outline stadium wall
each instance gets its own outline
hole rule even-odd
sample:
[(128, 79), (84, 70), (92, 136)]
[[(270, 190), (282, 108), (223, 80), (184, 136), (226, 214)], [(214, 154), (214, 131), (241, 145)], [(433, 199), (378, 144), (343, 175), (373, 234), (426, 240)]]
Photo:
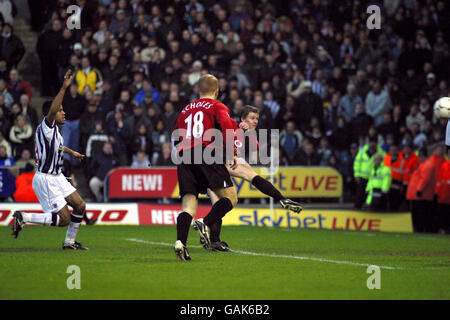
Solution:
[[(224, 217), (223, 226), (245, 226), (268, 227), (272, 226), (295, 228), (303, 228), (370, 231), (375, 232), (381, 231), (386, 232), (404, 232), (409, 233), (413, 232), (411, 217), (411, 213), (375, 213), (362, 211), (348, 210), (314, 209), (305, 209), (300, 215), (281, 209), (274, 209), (272, 219), (270, 209), (264, 208), (258, 208), (238, 207)], [(87, 203), (87, 217), (98, 219), (97, 225), (175, 225), (177, 216), (181, 209), (180, 205), (147, 204), (139, 203), (111, 203), (105, 204)], [(19, 210), (26, 212), (42, 212), (41, 206), (37, 203), (2, 203), (0, 210), (0, 225), (7, 226), (12, 224), (14, 211)], [(199, 206), (196, 218), (203, 218), (209, 211), (211, 206)]]

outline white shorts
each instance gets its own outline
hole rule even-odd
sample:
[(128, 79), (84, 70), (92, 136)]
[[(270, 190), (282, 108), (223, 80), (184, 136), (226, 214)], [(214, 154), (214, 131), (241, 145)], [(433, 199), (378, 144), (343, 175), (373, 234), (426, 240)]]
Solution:
[(39, 200), (44, 212), (49, 213), (55, 213), (60, 211), (68, 202), (64, 199), (71, 194), (77, 190), (67, 181), (67, 180), (62, 173), (58, 175), (47, 174), (39, 172), (36, 172), (33, 179), (32, 186), (35, 193)]
[(445, 142), (447, 146), (450, 146), (450, 118), (447, 123), (446, 132), (446, 137)]

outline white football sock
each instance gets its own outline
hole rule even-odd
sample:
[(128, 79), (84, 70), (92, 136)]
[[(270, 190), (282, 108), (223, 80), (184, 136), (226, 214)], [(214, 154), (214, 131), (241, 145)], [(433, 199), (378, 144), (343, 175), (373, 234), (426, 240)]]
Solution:
[(68, 227), (67, 233), (66, 234), (65, 243), (73, 244), (75, 241), (77, 233), (81, 224), (81, 222), (73, 222), (71, 221)]
[[(38, 224), (49, 226), (52, 224), (52, 213), (22, 213), (23, 218), (25, 223)], [(56, 214), (57, 218), (56, 227), (59, 223), (59, 215), (57, 215)]]

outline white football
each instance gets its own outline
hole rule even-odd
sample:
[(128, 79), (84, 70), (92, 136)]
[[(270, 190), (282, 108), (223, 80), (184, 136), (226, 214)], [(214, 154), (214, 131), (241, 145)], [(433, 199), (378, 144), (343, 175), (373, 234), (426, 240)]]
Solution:
[(434, 110), (434, 116), (438, 119), (449, 119), (450, 117), (450, 97), (442, 97), (436, 101), (433, 108)]

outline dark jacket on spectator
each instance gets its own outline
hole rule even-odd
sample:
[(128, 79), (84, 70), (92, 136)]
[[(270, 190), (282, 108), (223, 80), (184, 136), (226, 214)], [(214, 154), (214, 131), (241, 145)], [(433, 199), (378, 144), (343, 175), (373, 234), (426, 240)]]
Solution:
[(337, 150), (341, 151), (343, 150), (347, 150), (351, 140), (351, 128), (347, 123), (344, 127), (340, 128), (336, 126), (334, 130), (330, 140), (332, 146)]
[(112, 135), (115, 141), (113, 145), (114, 154), (121, 155), (127, 155), (127, 145), (129, 142), (130, 134), (130, 130), (128, 125), (124, 119), (123, 123), (123, 127), (120, 129), (113, 116), (113, 118), (107, 124), (107, 131), (111, 137)]
[(95, 130), (95, 123), (96, 121), (100, 121), (104, 123), (104, 115), (101, 111), (96, 111), (92, 113), (87, 110), (85, 110), (81, 116), (80, 119), (80, 123), (79, 127), (80, 131), (80, 144), (82, 149), (84, 150), (86, 146), (87, 141), (89, 137)]
[(47, 61), (53, 61), (56, 65), (58, 54), (58, 48), (59, 44), (62, 40), (62, 36), (61, 32), (56, 32), (52, 30), (43, 32), (38, 38), (38, 41), (36, 46), (36, 50), (41, 60), (45, 59)]
[(5, 38), (2, 36), (0, 36), (0, 57), (6, 61), (8, 68), (17, 66), (23, 57), (25, 53), (25, 49), (23, 44), (20, 38), (15, 35), (11, 33), (10, 38)]
[(155, 164), (155, 166), (174, 166), (174, 164), (170, 156), (168, 158), (164, 158), (162, 154), (159, 154), (159, 155)]
[[(323, 118), (323, 112), (322, 99), (317, 94), (313, 93), (308, 93), (304, 92), (299, 96), (296, 110), (296, 119), (298, 124), (303, 125), (308, 124), (313, 116), (317, 117), (321, 122)], [(304, 131), (304, 126), (300, 128)]]
[(261, 129), (270, 129), (274, 127), (274, 123), (271, 111), (270, 110), (265, 104), (259, 111), (259, 115), (258, 128)]
[(118, 159), (113, 155), (106, 155), (106, 154), (102, 152), (95, 157), (94, 157), (89, 171), (93, 174), (91, 175), (94, 176), (100, 179), (100, 180), (104, 180), (108, 172), (118, 165)]
[(366, 112), (362, 112), (353, 117), (351, 121), (352, 129), (352, 140), (353, 142), (357, 142), (359, 136), (366, 136), (369, 128), (372, 122), (372, 118), (365, 113)]
[(32, 97), (32, 95), (31, 88), (27, 82), (19, 79), (19, 81), (15, 82), (9, 81), (11, 82), (6, 83), (6, 87), (8, 91), (12, 96), (14, 100), (17, 104), (20, 100), (20, 96), (23, 94), (27, 94), (27, 95), (30, 101)]
[(150, 133), (146, 133), (145, 135), (136, 134), (133, 138), (131, 144), (131, 150), (133, 154), (134, 154), (141, 150), (145, 151), (150, 157), (153, 153), (153, 147), (154, 147), (152, 139), (151, 132)]
[(66, 120), (72, 121), (80, 119), (80, 118), (84, 111), (86, 106), (87, 101), (86, 100), (84, 96), (80, 95), (77, 93), (75, 97), (75, 99), (68, 91), (67, 93), (64, 97), (62, 102), (66, 116)]
[(304, 150), (300, 149), (295, 153), (294, 158), (292, 161), (293, 166), (294, 165), (307, 166), (318, 166), (320, 163), (321, 158), (318, 155), (315, 151), (311, 154), (309, 156)]

